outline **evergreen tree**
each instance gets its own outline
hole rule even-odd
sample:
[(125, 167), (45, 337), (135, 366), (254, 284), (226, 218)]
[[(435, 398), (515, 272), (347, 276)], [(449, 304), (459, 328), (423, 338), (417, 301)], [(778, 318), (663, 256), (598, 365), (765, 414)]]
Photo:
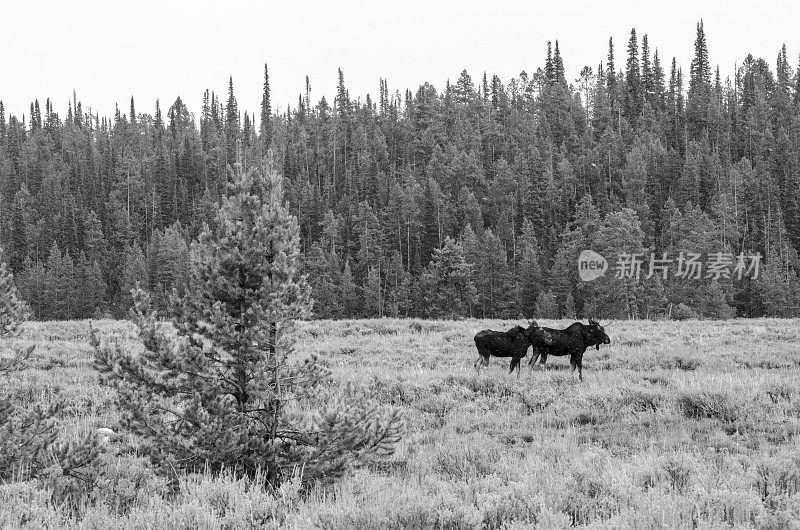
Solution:
[(309, 284), (312, 290), (314, 301), (313, 311), (315, 316), (322, 318), (334, 318), (340, 315), (341, 310), (340, 303), (340, 277), (338, 258), (335, 253), (326, 252), (319, 242), (314, 242), (310, 250), (305, 253), (304, 262), (304, 271), (308, 278)]
[(120, 282), (120, 288), (121, 292), (130, 294), (133, 289), (137, 286), (137, 283), (142, 286), (147, 285), (148, 281), (148, 273), (146, 260), (141, 248), (138, 244), (134, 243), (126, 245), (124, 253), (124, 265), (122, 269), (122, 276)]
[[(642, 295), (641, 282), (645, 275), (636, 276), (634, 261), (636, 255), (642, 263), (646, 249), (644, 245), (645, 234), (641, 227), (639, 219), (635, 211), (629, 208), (624, 208), (620, 211), (607, 214), (603, 223), (603, 227), (598, 235), (599, 249), (600, 254), (615, 259), (627, 255), (632, 257), (619, 270), (616, 263), (609, 263), (609, 273), (602, 283), (590, 284), (584, 292), (590, 292), (595, 304), (594, 310), (596, 314), (614, 318), (641, 318), (639, 311)], [(645, 271), (643, 262), (640, 271)]]
[(341, 277), (339, 290), (341, 298), (341, 306), (344, 318), (351, 318), (361, 316), (361, 307), (359, 303), (359, 295), (357, 286), (354, 280), (350, 265), (347, 259)]
[(106, 286), (103, 276), (101, 268), (98, 262), (90, 262), (82, 251), (75, 261), (75, 271), (76, 279), (74, 284), (76, 289), (74, 316), (78, 318), (88, 318), (95, 317), (102, 314), (104, 307), (104, 303)]
[(542, 292), (538, 295), (536, 305), (536, 316), (539, 318), (555, 319), (560, 318), (558, 306), (555, 296), (552, 291), (545, 291), (547, 292)]
[(2, 261), (2, 251), (0, 251), (0, 337), (6, 337), (13, 336), (18, 333), (20, 324), (26, 320), (30, 315), (30, 308), (22, 299), (16, 285), (15, 284), (13, 274), (9, 271), (5, 261)]
[[(796, 76), (794, 95), (794, 104), (796, 109), (800, 107), (800, 61), (798, 67), (796, 71)], [(2, 102), (0, 102), (0, 117), (2, 118)], [(2, 120), (0, 118), (0, 128), (3, 127)], [(3, 136), (0, 134), (0, 139)], [(0, 129), (0, 133), (3, 131)]]
[(654, 106), (655, 86), (655, 80), (653, 68), (650, 58), (650, 51), (647, 33), (642, 38), (641, 65), (641, 76), (642, 98), (645, 103), (649, 103), (652, 107)]
[(615, 110), (618, 108), (617, 76), (614, 59), (613, 39), (609, 36), (609, 42), (607, 60), (607, 73), (606, 77), (608, 94), (611, 108)]
[(662, 319), (668, 305), (668, 301), (660, 274), (654, 274), (649, 277), (645, 277), (642, 283), (642, 289), (638, 301), (639, 305), (638, 310), (640, 317), (650, 320)]
[(653, 64), (653, 94), (652, 96), (653, 106), (657, 112), (663, 112), (665, 101), (665, 73), (660, 60), (657, 48), (654, 53)]
[(545, 65), (545, 76), (549, 83), (555, 82), (555, 66), (553, 61), (552, 50), (552, 46), (550, 41), (547, 41), (547, 55)]
[(153, 262), (150, 270), (153, 277), (153, 285), (156, 290), (162, 290), (168, 293), (174, 288), (181, 292), (186, 288), (188, 280), (187, 274), (189, 262), (189, 249), (180, 231), (180, 226), (176, 225), (166, 229), (154, 242)]
[[(264, 147), (268, 149), (272, 141), (273, 130), (272, 129), (272, 114), (268, 68), (265, 62), (264, 69), (264, 82), (261, 109), (260, 133)], [(306, 78), (307, 96), (309, 91), (308, 78)]]
[(769, 258), (755, 283), (757, 295), (765, 313), (773, 316), (792, 318), (800, 315), (800, 279), (794, 269), (787, 261), (783, 261), (778, 253), (773, 253)]
[(365, 315), (369, 317), (379, 317), (383, 316), (384, 310), (385, 296), (382, 291), (381, 277), (378, 267), (368, 269), (363, 289), (364, 295), (364, 303)]
[(563, 311), (562, 317), (571, 320), (576, 318), (576, 314), (575, 303), (574, 299), (571, 293), (568, 293), (563, 303)]
[(695, 54), (691, 64), (687, 111), (687, 123), (692, 138), (698, 139), (702, 130), (708, 126), (707, 114), (710, 103), (711, 89), (711, 72), (705, 34), (702, 19), (697, 25), (697, 32), (694, 46)]
[(44, 313), (55, 319), (67, 319), (67, 299), (69, 292), (69, 279), (64, 276), (63, 259), (62, 254), (57, 244), (54, 242), (51, 246), (45, 268), (45, 273), (41, 304)]
[(90, 210), (84, 223), (85, 229), (83, 245), (89, 263), (97, 262), (103, 271), (106, 269), (106, 261), (108, 257), (108, 245), (103, 233), (101, 221), (94, 210)]
[(538, 241), (535, 235), (532, 222), (525, 218), (519, 244), (520, 250), (519, 254), (520, 258), (517, 265), (516, 270), (517, 296), (518, 294), (517, 306), (518, 312), (525, 316), (533, 316), (536, 310), (536, 305), (543, 278), (542, 268), (540, 264), (541, 252)]
[(228, 97), (225, 109), (225, 139), (227, 147), (227, 158), (228, 164), (234, 164), (238, 157), (237, 150), (237, 142), (240, 137), (240, 126), (238, 104), (234, 92), (232, 76), (229, 78)]
[(635, 123), (641, 113), (642, 103), (642, 86), (640, 69), (639, 64), (639, 54), (637, 38), (635, 29), (632, 29), (628, 45), (628, 57), (626, 65), (626, 72), (625, 79), (626, 83), (625, 106), (625, 113), (628, 119), (631, 123)]
[[(329, 376), (314, 356), (301, 362), (293, 357), (294, 323), (310, 314), (310, 293), (304, 277), (298, 275), (299, 227), (284, 205), (282, 181), (268, 157), (262, 170), (243, 172), (237, 163), (228, 196), (224, 198), (213, 228), (206, 228), (192, 250), (190, 290), (183, 296), (172, 296), (169, 315), (178, 336), (166, 335), (144, 291), (135, 290), (133, 315), (146, 348), (144, 354), (133, 354), (111, 346), (94, 334), (96, 361), (103, 382), (117, 389), (123, 409), (122, 424), (144, 440), (143, 449), (160, 469), (177, 479), (176, 470), (226, 472), (252, 477), (263, 470), (274, 487), (294, 469), (300, 468), (305, 485), (338, 478), (354, 461), (390, 454), (401, 435), (402, 421), (397, 410), (380, 407), (350, 386), (341, 397), (334, 397), (320, 386)], [(162, 406), (163, 400), (179, 402), (180, 415)]]
[(6, 122), (5, 111), (4, 106), (2, 100), (0, 100), (0, 146), (2, 146), (5, 142), (6, 137), (7, 133), (6, 128)]
[(625, 204), (636, 212), (639, 219), (644, 220), (642, 224), (648, 244), (654, 238), (654, 228), (651, 219), (650, 209), (648, 203), (647, 189), (651, 179), (648, 177), (645, 147), (640, 144), (633, 146), (627, 157), (627, 162), (623, 177), (623, 189), (625, 193)]
[(473, 268), (465, 259), (464, 251), (461, 245), (447, 236), (442, 248), (434, 250), (432, 260), (424, 272), (421, 280), (425, 296), (426, 310), (427, 315), (433, 318), (454, 318), (468, 314), (476, 296), (476, 290), (472, 280)]
[(15, 194), (15, 199), (13, 205), (13, 215), (11, 231), (11, 249), (9, 263), (12, 269), (18, 272), (23, 271), (23, 265), (28, 253), (28, 244), (27, 225), (25, 217), (26, 210), (25, 199), (26, 195), (24, 188)]
[(559, 47), (558, 40), (556, 40), (553, 58), (553, 63), (554, 77), (556, 81), (562, 83), (565, 87), (567, 83), (565, 76), (565, 71), (562, 57), (560, 53)]
[(511, 272), (508, 267), (506, 250), (500, 238), (489, 229), (484, 232), (480, 242), (479, 251), (475, 265), (475, 282), (479, 315), (484, 318), (507, 318), (513, 316), (513, 304), (515, 296)]

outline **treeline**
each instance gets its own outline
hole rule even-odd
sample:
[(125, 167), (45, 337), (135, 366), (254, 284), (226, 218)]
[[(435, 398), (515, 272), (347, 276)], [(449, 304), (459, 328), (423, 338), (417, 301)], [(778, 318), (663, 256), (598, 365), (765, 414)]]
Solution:
[[(23, 293), (39, 318), (79, 318), (106, 312), (122, 316), (130, 303), (129, 290), (138, 281), (156, 294), (185, 286), (189, 243), (213, 219), (229, 178), (228, 165), (256, 165), (271, 148), (285, 177), (289, 205), (300, 225), (303, 262), (316, 299), (315, 314), (320, 317), (362, 317), (386, 315), (507, 317), (596, 315), (603, 318), (793, 316), (800, 313), (800, 260), (800, 78), (790, 65), (784, 45), (774, 63), (748, 54), (739, 68), (725, 76), (711, 67), (703, 24), (696, 25), (695, 53), (688, 72), (661, 57), (645, 36), (632, 31), (621, 61), (611, 38), (599, 64), (582, 68), (579, 79), (568, 81), (557, 41), (546, 49), (545, 65), (505, 82), (494, 75), (474, 79), (465, 71), (439, 91), (427, 82), (414, 91), (392, 92), (381, 78), (377, 97), (351, 98), (341, 69), (336, 96), (313, 103), (309, 78), (295, 106), (280, 114), (272, 112), (267, 66), (259, 114), (240, 111), (231, 79), (225, 98), (207, 90), (197, 121), (179, 97), (163, 114), (158, 101), (152, 115), (140, 112), (133, 99), (110, 120), (87, 112), (74, 94), (63, 120), (50, 102), (33, 102), (28, 116), (6, 118), (0, 101), (0, 240)], [(724, 253), (764, 255), (759, 279), (616, 279), (588, 284), (578, 281), (577, 253), (589, 247), (609, 257), (619, 251)]]

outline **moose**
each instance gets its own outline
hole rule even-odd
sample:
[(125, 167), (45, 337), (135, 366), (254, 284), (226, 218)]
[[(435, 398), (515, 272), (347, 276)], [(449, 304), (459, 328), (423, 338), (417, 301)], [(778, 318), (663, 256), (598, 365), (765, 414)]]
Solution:
[(534, 348), (553, 344), (553, 340), (548, 332), (539, 326), (535, 321), (531, 321), (527, 329), (517, 325), (506, 331), (483, 330), (477, 333), (474, 338), (475, 343), (478, 350), (479, 356), (474, 365), (480, 373), (480, 367), (489, 365), (490, 356), (501, 357), (511, 357), (510, 375), (516, 367), (518, 379), (520, 374), (519, 366), (522, 358), (526, 356), (528, 348), (533, 346)]
[(541, 358), (540, 365), (545, 365), (548, 355), (559, 356), (569, 355), (573, 374), (576, 368), (578, 369), (579, 380), (582, 381), (582, 357), (588, 347), (595, 346), (598, 351), (601, 344), (610, 344), (610, 339), (606, 333), (604, 327), (596, 320), (590, 318), (588, 326), (576, 321), (564, 330), (541, 328), (552, 336), (552, 343), (534, 345), (529, 365), (531, 371), (537, 359)]

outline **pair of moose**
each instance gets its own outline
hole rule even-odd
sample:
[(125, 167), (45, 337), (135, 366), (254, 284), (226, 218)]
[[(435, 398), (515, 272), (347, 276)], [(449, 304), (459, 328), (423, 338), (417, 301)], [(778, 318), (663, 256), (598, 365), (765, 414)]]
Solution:
[(569, 355), (573, 373), (577, 367), (580, 381), (582, 381), (582, 357), (588, 347), (595, 346), (599, 350), (600, 344), (610, 344), (610, 339), (598, 321), (590, 318), (588, 326), (577, 322), (562, 330), (541, 327), (533, 320), (527, 329), (518, 325), (505, 332), (489, 330), (479, 331), (474, 338), (479, 354), (474, 366), (480, 371), (481, 366), (488, 366), (490, 356), (503, 357), (511, 357), (510, 374), (516, 368), (519, 376), (519, 367), (521, 359), (526, 356), (529, 346), (534, 348), (529, 364), (531, 368), (538, 358), (541, 357), (541, 365), (545, 364), (548, 355), (559, 356)]

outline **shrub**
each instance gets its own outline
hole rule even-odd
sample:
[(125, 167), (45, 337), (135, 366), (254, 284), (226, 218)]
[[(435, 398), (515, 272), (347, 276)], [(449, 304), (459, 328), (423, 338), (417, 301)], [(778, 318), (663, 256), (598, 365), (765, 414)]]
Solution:
[(313, 357), (298, 362), (292, 359), (296, 321), (310, 315), (310, 290), (305, 278), (299, 275), (299, 225), (283, 204), (282, 181), (268, 156), (263, 170), (244, 173), (237, 163), (228, 197), (224, 198), (212, 230), (207, 225), (192, 248), (189, 287), (182, 296), (173, 291), (169, 306), (170, 324), (161, 320), (145, 292), (134, 288), (133, 316), (146, 351), (137, 355), (92, 335), (102, 382), (118, 391), (123, 426), (142, 438), (144, 451), (161, 472), (171, 474), (173, 487), (178, 487), (178, 471), (218, 473), (224, 469), (238, 476), (254, 477), (263, 471), (273, 489), (297, 469), (302, 469), (302, 483), (328, 482), (340, 476), (353, 462), (392, 454), (404, 425), (398, 409), (380, 406), (351, 384), (339, 393), (324, 392), (330, 373)]
[(676, 369), (684, 371), (693, 371), (702, 365), (702, 360), (695, 357), (691, 357), (683, 355), (677, 355), (671, 358), (662, 359), (659, 367), (666, 369)]
[(686, 417), (691, 418), (709, 418), (718, 419), (725, 422), (732, 422), (737, 419), (741, 411), (740, 407), (736, 401), (728, 394), (722, 391), (702, 390), (687, 390), (679, 392), (676, 399), (679, 408)]
[(595, 522), (606, 520), (619, 513), (620, 507), (619, 500), (613, 489), (608, 471), (608, 459), (602, 454), (587, 453), (582, 455), (573, 462), (569, 479), (570, 488), (567, 497), (562, 500), (564, 512), (570, 514), (572, 526), (585, 525)]
[(664, 458), (661, 463), (661, 467), (665, 474), (667, 482), (672, 490), (682, 493), (687, 489), (694, 471), (694, 466), (684, 455), (671, 455)]
[(683, 303), (679, 303), (678, 305), (674, 307), (671, 313), (672, 319), (681, 321), (684, 320), (697, 319), (698, 315), (692, 308)]
[(66, 519), (61, 512), (52, 506), (50, 492), (41, 488), (36, 480), (10, 483), (6, 484), (0, 483), (0, 524), (0, 528), (20, 528), (24, 527), (47, 528), (56, 528), (65, 527)]
[(338, 495), (336, 503), (321, 503), (310, 509), (309, 521), (302, 526), (331, 530), (345, 528), (355, 530), (389, 529), (394, 530), (422, 530), (434, 528), (451, 529), (468, 529), (481, 527), (481, 515), (477, 507), (442, 488), (440, 483), (425, 483), (425, 489), (402, 483), (398, 486), (398, 482), (396, 478), (377, 479), (365, 477), (364, 488), (369, 490), (368, 502), (360, 501), (364, 494), (348, 491)]
[(528, 414), (534, 414), (542, 412), (554, 403), (555, 400), (550, 393), (540, 390), (535, 390), (527, 394), (525, 391), (517, 391), (517, 395), (522, 403), (525, 407)]
[(781, 401), (791, 401), (791, 398), (794, 391), (793, 387), (784, 381), (776, 382), (769, 385), (765, 388), (765, 392), (772, 402), (776, 404)]
[(800, 456), (785, 453), (767, 458), (763, 458), (756, 462), (753, 468), (755, 472), (755, 488), (764, 500), (771, 499), (775, 497), (790, 497), (800, 493)]
[(119, 457), (108, 452), (101, 459), (101, 471), (98, 475), (95, 486), (91, 496), (95, 503), (106, 506), (113, 514), (126, 515), (136, 506), (147, 503), (148, 498), (158, 496), (166, 491), (166, 484), (162, 478), (156, 475), (143, 458)]
[(437, 445), (433, 470), (441, 474), (465, 482), (475, 478), (484, 477), (492, 473), (496, 463), (502, 456), (502, 447), (499, 442), (485, 435), (476, 433), (456, 439), (446, 439)]
[(664, 393), (655, 389), (644, 387), (635, 387), (633, 388), (625, 388), (623, 392), (622, 403), (628, 405), (636, 411), (655, 412), (661, 407), (664, 400)]

